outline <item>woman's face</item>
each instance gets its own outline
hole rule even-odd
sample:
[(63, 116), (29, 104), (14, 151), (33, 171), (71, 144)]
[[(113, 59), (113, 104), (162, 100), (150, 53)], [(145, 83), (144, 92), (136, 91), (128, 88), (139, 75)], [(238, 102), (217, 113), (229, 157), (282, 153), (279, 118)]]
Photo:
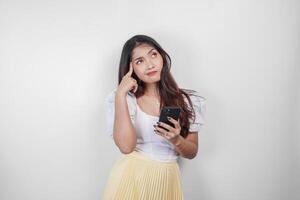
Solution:
[(163, 58), (155, 48), (147, 44), (141, 44), (133, 49), (132, 56), (132, 65), (135, 73), (139, 79), (146, 83), (154, 83), (159, 81), (160, 79), (161, 72), (163, 65)]

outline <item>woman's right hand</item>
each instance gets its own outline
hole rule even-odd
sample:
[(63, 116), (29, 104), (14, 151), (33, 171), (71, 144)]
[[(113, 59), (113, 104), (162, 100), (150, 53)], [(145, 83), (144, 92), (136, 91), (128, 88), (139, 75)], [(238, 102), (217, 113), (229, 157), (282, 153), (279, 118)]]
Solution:
[(126, 75), (124, 75), (117, 89), (117, 92), (122, 94), (126, 94), (130, 91), (133, 90), (133, 94), (134, 93), (137, 91), (138, 87), (137, 81), (133, 78), (131, 76), (133, 72), (133, 69), (132, 62), (130, 62), (130, 68)]

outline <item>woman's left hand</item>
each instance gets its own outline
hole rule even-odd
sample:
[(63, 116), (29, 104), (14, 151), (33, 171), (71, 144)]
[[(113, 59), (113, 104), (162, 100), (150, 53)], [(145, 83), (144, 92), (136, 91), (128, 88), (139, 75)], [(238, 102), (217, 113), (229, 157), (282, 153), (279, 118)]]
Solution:
[[(179, 118), (177, 122), (174, 118), (168, 117), (168, 120), (174, 124), (175, 128), (165, 123), (161, 122), (157, 122), (157, 125), (154, 125), (154, 129), (155, 133), (167, 139), (175, 145), (180, 136), (181, 129), (179, 121)], [(160, 126), (165, 128), (165, 129), (158, 127)], [(165, 130), (166, 129), (168, 130)]]

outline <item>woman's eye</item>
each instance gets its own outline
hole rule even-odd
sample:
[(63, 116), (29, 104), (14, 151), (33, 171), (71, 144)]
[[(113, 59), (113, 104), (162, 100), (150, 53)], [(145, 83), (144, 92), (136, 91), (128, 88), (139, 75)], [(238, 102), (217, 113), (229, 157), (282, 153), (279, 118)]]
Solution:
[[(153, 55), (151, 56), (156, 57), (157, 55), (157, 53), (155, 52), (151, 54)], [(141, 64), (139, 63), (144, 61), (143, 60), (139, 60), (135, 63), (137, 64)]]

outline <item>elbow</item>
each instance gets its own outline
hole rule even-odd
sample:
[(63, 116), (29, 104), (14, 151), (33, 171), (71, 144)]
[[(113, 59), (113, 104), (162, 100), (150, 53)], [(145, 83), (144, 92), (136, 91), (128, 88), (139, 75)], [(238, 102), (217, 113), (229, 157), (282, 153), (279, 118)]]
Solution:
[(136, 146), (137, 140), (135, 134), (132, 134), (134, 135), (130, 137), (125, 136), (125, 137), (121, 135), (114, 134), (114, 139), (115, 143), (119, 149), (121, 153), (125, 154), (129, 154), (134, 151), (134, 150)]
[(116, 145), (117, 145), (119, 149), (122, 154), (129, 154), (133, 152), (136, 146), (136, 142), (123, 143), (117, 142), (116, 141)]
[(189, 160), (190, 158), (190, 160), (195, 158), (197, 154), (195, 154), (188, 157)]
[(193, 154), (191, 154), (185, 158), (191, 159), (190, 160), (195, 158), (197, 156), (197, 152)]
[(123, 154), (129, 154), (133, 152), (134, 150), (134, 148), (119, 148), (120, 152)]
[(197, 146), (195, 151), (190, 155), (189, 156), (188, 160), (189, 159), (193, 159), (197, 156), (198, 150), (198, 146)]
[(181, 154), (182, 157), (190, 160), (195, 158), (197, 154), (187, 154), (183, 155)]

